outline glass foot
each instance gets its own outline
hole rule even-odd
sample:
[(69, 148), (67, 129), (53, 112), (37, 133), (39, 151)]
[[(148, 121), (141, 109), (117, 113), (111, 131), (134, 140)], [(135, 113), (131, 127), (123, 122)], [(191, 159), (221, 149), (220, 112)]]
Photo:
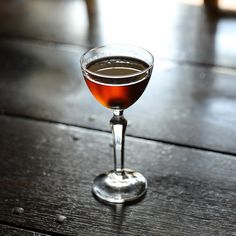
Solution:
[(96, 197), (105, 202), (110, 203), (122, 203), (129, 202), (137, 200), (143, 196), (146, 192), (147, 188), (147, 182), (143, 175), (139, 173), (129, 169), (124, 169), (122, 170), (112, 171), (100, 175), (95, 178), (92, 190)]

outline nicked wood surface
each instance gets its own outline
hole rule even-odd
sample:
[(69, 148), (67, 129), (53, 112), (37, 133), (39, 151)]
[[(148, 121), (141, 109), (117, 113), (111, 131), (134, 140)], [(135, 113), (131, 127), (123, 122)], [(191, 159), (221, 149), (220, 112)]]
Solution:
[(0, 224), (0, 235), (6, 236), (4, 235), (11, 236), (20, 236), (18, 235), (23, 236), (50, 236), (45, 234), (44, 234), (31, 231), (22, 229), (19, 229), (14, 227), (3, 225)]
[[(210, 68), (199, 66), (179, 64), (163, 60), (158, 60), (155, 66), (151, 80), (145, 92), (135, 105), (125, 111), (126, 118), (131, 122), (127, 130), (127, 134), (144, 138), (158, 140), (229, 153), (236, 153), (236, 88), (236, 70), (216, 67)], [(109, 121), (112, 115), (111, 111), (101, 106), (91, 95), (82, 78), (79, 61), (80, 56), (86, 50), (82, 48), (60, 48), (16, 42), (7, 43), (3, 40), (0, 46), (0, 90), (1, 96), (0, 109), (3, 113), (59, 122), (90, 128), (109, 131)]]
[[(15, 118), (0, 117), (1, 172), (0, 221), (15, 225), (42, 231), (49, 234), (52, 232), (69, 235), (235, 235), (236, 203), (235, 177), (236, 165), (236, 160), (234, 156), (226, 155), (163, 144), (156, 142), (133, 138), (128, 138), (126, 144), (127, 167), (131, 167), (142, 172), (148, 180), (149, 186), (148, 192), (143, 200), (133, 205), (124, 205), (110, 206), (100, 203), (91, 196), (91, 182), (97, 174), (112, 168), (111, 161), (112, 150), (109, 146), (110, 135), (105, 133), (57, 124), (50, 124)], [(25, 209), (22, 215), (12, 215), (13, 207), (21, 207)], [(57, 215), (63, 215), (67, 218), (62, 225), (55, 221)]]

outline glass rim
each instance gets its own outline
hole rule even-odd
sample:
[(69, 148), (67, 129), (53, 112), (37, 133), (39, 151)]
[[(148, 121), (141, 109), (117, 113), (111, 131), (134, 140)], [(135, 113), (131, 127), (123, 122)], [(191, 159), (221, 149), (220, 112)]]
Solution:
[[(151, 52), (146, 49), (135, 45), (127, 44), (106, 44), (104, 45), (95, 47), (88, 50), (84, 53), (82, 55), (80, 58), (80, 63), (83, 71), (84, 71), (95, 76), (100, 77), (102, 76), (104, 78), (128, 78), (131, 76), (136, 76), (141, 75), (145, 73), (151, 69), (154, 65), (154, 57)], [(94, 72), (90, 70), (86, 67), (85, 63), (83, 63), (85, 55), (86, 55), (91, 52), (100, 49), (105, 48), (108, 47), (125, 47), (136, 48), (145, 52), (150, 56), (151, 60), (151, 64), (145, 69), (141, 71), (134, 73), (131, 75), (103, 75), (99, 73)], [(139, 59), (138, 57), (138, 59), (142, 61), (142, 59)], [(137, 57), (132, 57), (135, 58)], [(101, 58), (103, 58), (102, 56)]]

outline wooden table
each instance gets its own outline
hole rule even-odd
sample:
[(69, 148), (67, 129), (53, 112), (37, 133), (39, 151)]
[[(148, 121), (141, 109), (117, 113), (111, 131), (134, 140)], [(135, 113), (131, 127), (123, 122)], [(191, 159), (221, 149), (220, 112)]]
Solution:
[[(205, 13), (203, 6), (193, 6), (170, 2), (159, 4), (155, 1), (138, 1), (134, 11), (132, 0), (123, 0), (110, 3), (104, 0), (97, 1), (89, 21), (86, 20), (86, 6), (83, 1), (55, 1), (51, 0), (19, 1), (0, 2), (0, 5), (0, 120), (0, 174), (0, 235), (52, 236), (73, 235), (158, 235), (164, 236), (181, 235), (236, 235), (236, 48), (235, 44), (236, 30), (236, 19), (213, 19)], [(148, 180), (148, 191), (144, 199), (137, 203), (129, 205), (106, 205), (94, 199), (91, 193), (91, 184), (96, 175), (113, 167), (111, 136), (108, 122), (111, 116), (111, 112), (98, 104), (86, 88), (81, 73), (79, 61), (80, 57), (87, 49), (96, 45), (113, 42), (130, 43), (142, 45), (154, 53), (156, 61), (152, 78), (144, 94), (136, 104), (124, 113), (130, 123), (127, 130), (126, 149), (126, 166), (140, 171)], [(121, 19), (117, 20), (119, 9), (123, 9)], [(146, 31), (143, 36), (138, 29)], [(145, 16), (139, 17), (142, 12)]]

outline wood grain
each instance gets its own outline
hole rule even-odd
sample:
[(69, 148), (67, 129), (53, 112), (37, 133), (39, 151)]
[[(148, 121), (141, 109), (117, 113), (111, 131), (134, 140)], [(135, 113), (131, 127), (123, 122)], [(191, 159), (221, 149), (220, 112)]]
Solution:
[[(236, 157), (163, 144), (157, 142), (131, 138), (127, 138), (126, 147), (126, 166), (141, 171), (148, 180), (149, 187), (147, 194), (143, 200), (133, 205), (107, 206), (94, 199), (91, 193), (91, 184), (93, 179), (97, 174), (112, 168), (112, 151), (108, 144), (111, 138), (109, 134), (95, 131), (62, 125), (57, 125), (4, 117), (0, 117), (0, 145), (1, 149), (0, 156), (1, 162), (0, 169), (1, 175), (0, 184), (1, 188), (0, 203), (0, 221), (21, 227), (33, 228), (47, 232), (57, 233), (69, 235), (189, 235), (235, 235), (236, 203), (235, 179), (236, 167)], [(26, 211), (20, 216), (12, 215), (13, 207), (22, 207)], [(67, 217), (63, 224), (58, 224), (55, 220), (58, 213)]]
[[(199, 66), (182, 65), (173, 63), (169, 61), (159, 60), (155, 65), (151, 80), (145, 92), (136, 104), (125, 111), (125, 116), (130, 122), (127, 132), (129, 135), (178, 144), (236, 154), (236, 94), (235, 70), (216, 67), (210, 68)], [(0, 91), (1, 95), (0, 104), (0, 112), (14, 116), (22, 116), (76, 125), (77, 126), (109, 131), (109, 121), (112, 115), (110, 110), (104, 108), (93, 98), (83, 80), (80, 69), (79, 58), (86, 48), (78, 48), (76, 52), (70, 50), (70, 48), (47, 46), (15, 42), (10, 43), (2, 41), (0, 45)]]
[(17, 228), (5, 225), (0, 224), (0, 235), (7, 236), (50, 236), (47, 234), (48, 235), (44, 234), (35, 232), (27, 230)]

